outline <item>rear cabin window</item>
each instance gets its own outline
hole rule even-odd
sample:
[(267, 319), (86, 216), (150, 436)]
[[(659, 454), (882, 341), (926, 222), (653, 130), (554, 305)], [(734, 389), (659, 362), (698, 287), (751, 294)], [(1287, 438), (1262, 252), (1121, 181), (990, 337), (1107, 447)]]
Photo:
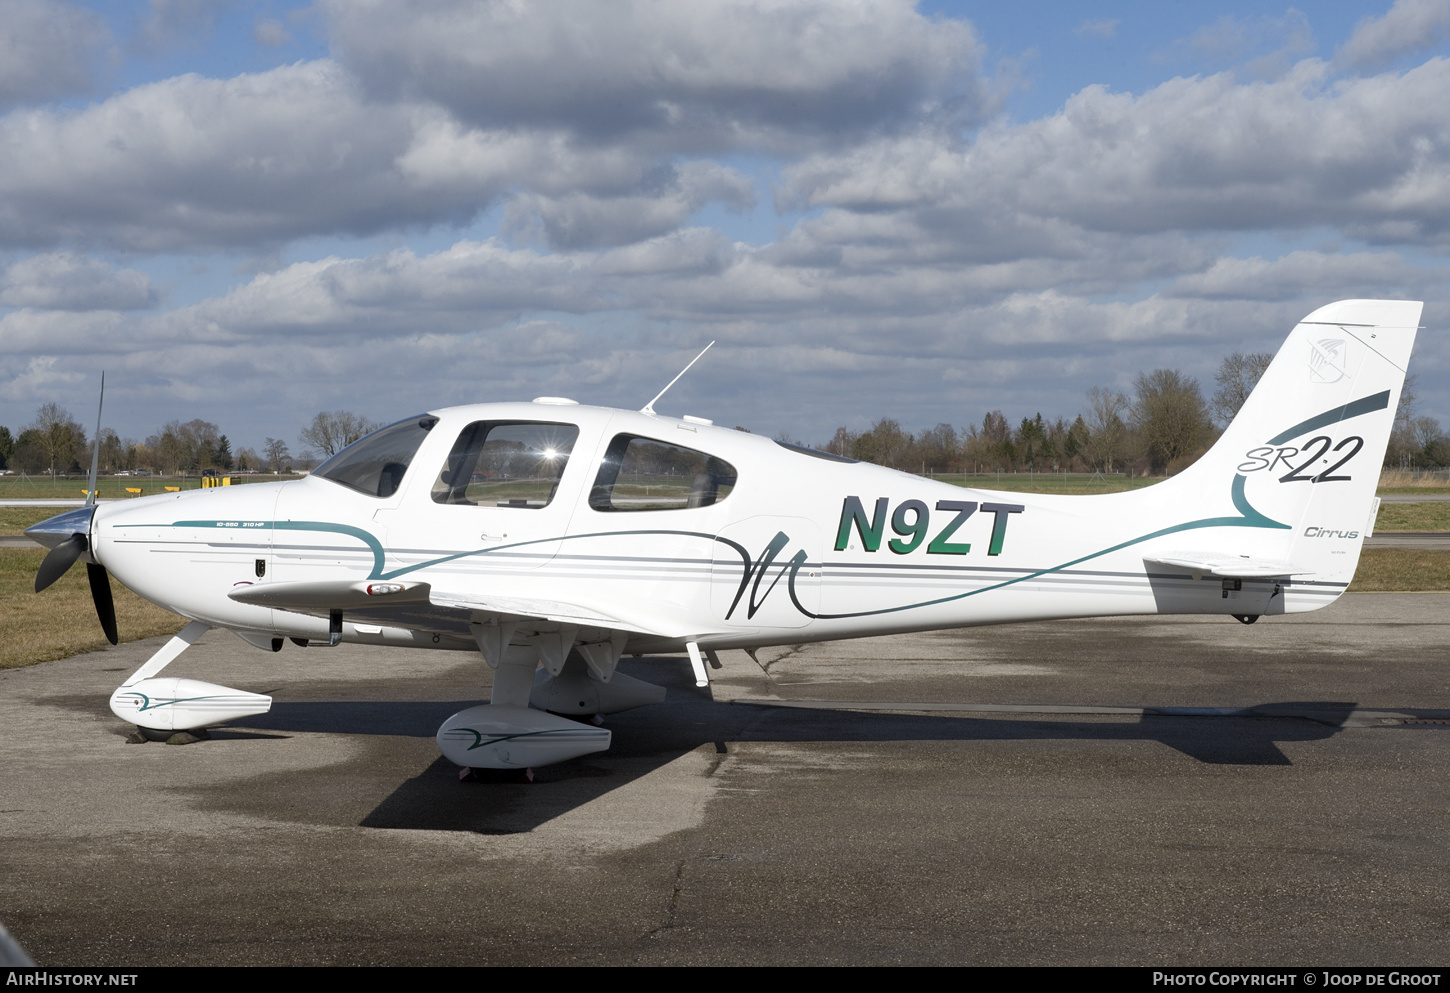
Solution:
[(373, 496), (388, 497), (396, 492), (414, 456), (429, 432), (438, 421), (437, 417), (420, 415), (387, 426), (353, 443), (323, 463), (312, 474)]
[(728, 463), (706, 453), (639, 436), (619, 435), (610, 442), (589, 497), (590, 507), (600, 511), (645, 511), (683, 509), (710, 506), (726, 498), (736, 484), (736, 470)]
[(431, 490), (435, 503), (447, 504), (536, 509), (547, 506), (552, 500), (579, 432), (576, 425), (563, 423), (486, 421), (469, 424), (460, 434)]

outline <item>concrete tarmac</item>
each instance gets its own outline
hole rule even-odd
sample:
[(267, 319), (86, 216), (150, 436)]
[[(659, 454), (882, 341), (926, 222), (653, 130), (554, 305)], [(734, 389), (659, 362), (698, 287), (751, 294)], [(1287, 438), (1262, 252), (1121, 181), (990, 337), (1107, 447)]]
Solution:
[(274, 709), (190, 746), (132, 745), (105, 701), (161, 640), (0, 673), (0, 916), (39, 965), (270, 964), (1444, 964), (1450, 960), (1450, 594), (1351, 594), (1322, 612), (1241, 625), (1227, 618), (1131, 618), (1016, 625), (766, 650), (723, 653), (710, 697), (694, 689), (685, 658), (626, 661), (624, 671), (668, 685), (667, 703), (611, 717), (612, 751), (542, 770), (534, 784), (461, 783), (432, 740), (446, 715), (487, 697), (488, 669), (471, 655), (365, 648), (259, 650), (213, 631), (166, 671), (274, 695)]

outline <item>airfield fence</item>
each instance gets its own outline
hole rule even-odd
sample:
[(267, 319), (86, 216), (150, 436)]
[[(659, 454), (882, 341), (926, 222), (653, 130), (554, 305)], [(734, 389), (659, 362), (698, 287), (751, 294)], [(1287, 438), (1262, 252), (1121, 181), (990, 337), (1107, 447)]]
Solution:
[[(97, 481), (98, 499), (121, 499), (201, 488), (208, 485), (221, 485), (221, 478), (230, 478), (230, 485), (296, 479), (298, 475), (247, 474), (231, 473), (224, 477), (200, 477), (194, 473), (182, 476), (132, 476), (102, 475)], [(19, 474), (0, 475), (0, 499), (84, 499), (87, 491), (87, 477), (83, 475), (57, 475), (53, 481), (50, 477)]]

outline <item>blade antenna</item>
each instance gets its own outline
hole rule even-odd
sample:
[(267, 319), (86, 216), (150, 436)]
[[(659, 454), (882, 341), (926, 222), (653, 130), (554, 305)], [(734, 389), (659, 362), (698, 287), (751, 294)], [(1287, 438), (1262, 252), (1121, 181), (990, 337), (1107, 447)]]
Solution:
[(713, 340), (688, 364), (650, 401), (641, 409), (641, 413), (655, 415), (654, 405), (697, 361), (717, 342)]
[(97, 482), (102, 410), (104, 397), (104, 371), (102, 371), (101, 378), (100, 399), (98, 403), (97, 425), (95, 435), (93, 439), (93, 457), (89, 475), (86, 502), (85, 507), (95, 506), (97, 495), (96, 490)]

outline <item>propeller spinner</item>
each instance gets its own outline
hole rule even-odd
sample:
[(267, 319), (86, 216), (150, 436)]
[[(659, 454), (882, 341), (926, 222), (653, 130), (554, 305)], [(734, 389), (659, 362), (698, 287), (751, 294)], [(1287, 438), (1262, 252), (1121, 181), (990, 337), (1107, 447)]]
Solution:
[[(90, 546), (89, 535), (95, 507), (87, 506), (55, 516), (25, 529), (25, 535), (50, 548), (36, 574), (35, 589), (38, 593), (49, 587), (70, 569), (78, 559), (87, 554)], [(109, 642), (116, 645), (118, 638), (114, 605), (107, 570), (89, 559), (86, 563), (89, 583), (98, 618)]]

